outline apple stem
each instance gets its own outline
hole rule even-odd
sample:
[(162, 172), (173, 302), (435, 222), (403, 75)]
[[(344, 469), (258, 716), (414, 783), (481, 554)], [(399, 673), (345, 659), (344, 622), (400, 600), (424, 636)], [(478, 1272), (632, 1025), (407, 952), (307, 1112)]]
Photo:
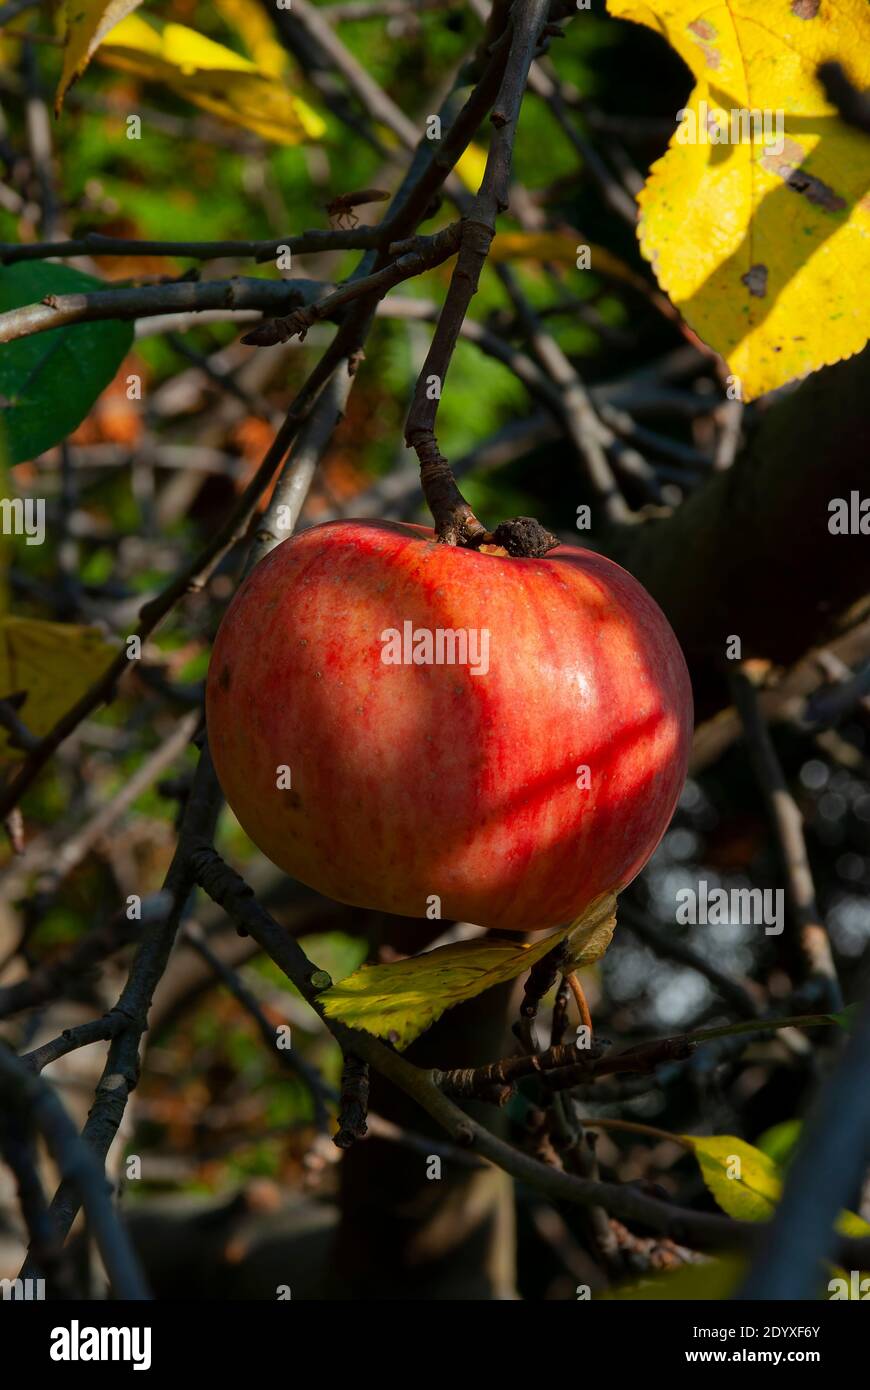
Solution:
[(426, 501), (434, 520), (437, 537), (442, 543), (456, 545), (480, 545), (488, 533), (460, 492), (449, 463), (440, 452), (434, 433), (426, 429), (411, 441), (420, 461), (421, 485)]
[(577, 1006), (581, 1022), (589, 1031), (591, 1038), (593, 1027), (591, 1015), (586, 997), (576, 972), (572, 972), (565, 977), (572, 993)]
[(434, 433), (430, 430), (421, 430), (411, 440), (420, 460), (422, 489), (435, 523), (436, 536), (441, 543), (476, 548), (486, 545), (498, 546), (511, 557), (540, 558), (559, 544), (558, 538), (547, 530), (534, 518), (518, 517), (502, 522), (491, 532), (478, 519), (460, 491), (448, 461), (440, 452)]

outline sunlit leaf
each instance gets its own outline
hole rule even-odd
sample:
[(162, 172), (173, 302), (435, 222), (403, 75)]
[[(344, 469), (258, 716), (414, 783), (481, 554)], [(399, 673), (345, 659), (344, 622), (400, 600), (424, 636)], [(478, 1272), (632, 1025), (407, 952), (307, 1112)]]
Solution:
[[(670, 0), (608, 0), (610, 14), (649, 26), (667, 38), (697, 79), (666, 155), (654, 164), (640, 198), (639, 242), (661, 285), (691, 327), (726, 359), (747, 400), (859, 351), (867, 340), (870, 312), (868, 296), (857, 291), (870, 275), (870, 138), (844, 123), (826, 98), (815, 72), (823, 61), (839, 61), (859, 90), (870, 86), (870, 6), (863, 0), (824, 0), (819, 4), (797, 4), (788, 0)], [(718, 134), (727, 129), (728, 142), (710, 143), (711, 118)]]
[(399, 1050), (404, 1049), (447, 1009), (520, 975), (565, 938), (570, 936), (570, 960), (575, 967), (589, 964), (600, 958), (609, 945), (615, 923), (615, 897), (604, 894), (575, 922), (554, 932), (534, 944), (485, 939), (455, 943), (387, 965), (365, 966), (320, 996), (327, 1015), (392, 1041)]
[(257, 0), (214, 0), (216, 10), (241, 36), (245, 49), (262, 76), (279, 77), (288, 69), (288, 52), (277, 39), (275, 28), (264, 6)]
[(470, 191), (477, 193), (482, 182), (485, 171), (487, 156), (487, 152), (474, 144), (469, 144), (454, 166), (456, 174)]
[(730, 1217), (746, 1221), (763, 1221), (771, 1218), (781, 1191), (782, 1181), (778, 1168), (768, 1156), (744, 1141), (733, 1136), (705, 1136), (683, 1135), (680, 1139), (690, 1146), (698, 1160), (705, 1183), (717, 1203)]
[(60, 113), (65, 95), (72, 83), (82, 74), (98, 46), (113, 28), (140, 4), (142, 0), (64, 0), (63, 9), (65, 46), (62, 71), (55, 97), (55, 114)]
[[(781, 1194), (783, 1181), (781, 1170), (768, 1154), (734, 1136), (707, 1136), (681, 1135), (680, 1140), (690, 1146), (698, 1160), (706, 1186), (722, 1210), (735, 1219), (747, 1221), (764, 1221), (771, 1218)], [(853, 1212), (842, 1211), (835, 1224), (839, 1234), (860, 1237), (870, 1234), (870, 1224)]]
[(319, 138), (325, 133), (325, 122), (302, 99), (294, 95), (281, 80), (259, 72), (255, 63), (182, 25), (169, 23), (160, 31), (137, 15), (131, 15), (113, 30), (110, 41), (98, 48), (100, 61), (165, 85), (193, 104), (233, 124), (252, 130), (266, 139), (288, 146)]

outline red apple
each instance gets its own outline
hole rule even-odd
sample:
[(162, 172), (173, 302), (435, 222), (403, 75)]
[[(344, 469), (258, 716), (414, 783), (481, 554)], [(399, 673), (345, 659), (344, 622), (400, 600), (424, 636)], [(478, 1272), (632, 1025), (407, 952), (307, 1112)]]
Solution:
[(687, 668), (674, 634), (655, 602), (627, 572), (599, 554), (563, 545), (543, 559), (515, 558), (438, 544), (427, 528), (374, 521), (343, 521), (317, 526), (280, 545), (257, 566), (232, 602), (217, 635), (207, 683), (207, 723), (212, 756), (228, 803), (255, 844), (289, 875), (339, 901), (408, 916), (439, 915), (501, 929), (536, 930), (571, 920), (602, 892), (623, 888), (647, 862), (669, 822), (685, 778), (692, 726), (692, 701)]

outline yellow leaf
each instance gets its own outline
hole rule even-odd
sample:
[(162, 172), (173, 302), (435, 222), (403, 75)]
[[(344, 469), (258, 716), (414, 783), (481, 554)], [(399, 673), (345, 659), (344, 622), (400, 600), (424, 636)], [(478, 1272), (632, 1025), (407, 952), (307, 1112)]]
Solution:
[(684, 1135), (679, 1138), (690, 1146), (698, 1160), (706, 1186), (720, 1207), (732, 1218), (749, 1221), (764, 1221), (771, 1217), (781, 1192), (782, 1181), (777, 1167), (768, 1156), (744, 1141), (732, 1136), (702, 1136)]
[(565, 971), (580, 969), (595, 963), (604, 955), (611, 942), (616, 922), (616, 900), (614, 894), (605, 894), (590, 905), (582, 915), (574, 921), (567, 930), (569, 941), (565, 961)]
[(274, 28), (261, 4), (256, 0), (214, 0), (215, 7), (220, 15), (237, 30), (244, 42), (245, 48), (261, 74), (268, 77), (281, 77), (288, 67), (287, 52), (274, 36)]
[[(25, 690), (28, 696), (17, 712), (31, 733), (41, 737), (72, 706), (112, 660), (114, 653), (96, 629), (5, 615), (0, 618), (0, 700)], [(7, 733), (0, 731), (0, 761), (21, 760), (25, 755), (21, 749), (10, 746)]]
[(517, 259), (529, 259), (559, 263), (570, 262), (572, 268), (576, 267), (578, 247), (587, 246), (590, 252), (590, 270), (629, 283), (645, 292), (649, 286), (622, 260), (603, 246), (585, 241), (579, 233), (570, 230), (561, 232), (498, 232), (492, 244), (488, 259), (495, 262)]
[(455, 172), (470, 191), (477, 193), (482, 182), (486, 166), (487, 152), (474, 144), (470, 144), (463, 153), (455, 165)]
[(596, 900), (578, 920), (533, 944), (486, 939), (455, 943), (386, 966), (365, 966), (320, 996), (326, 1015), (390, 1040), (402, 1051), (446, 1010), (496, 985), (512, 980), (532, 966), (562, 940), (570, 936), (572, 965), (587, 965), (601, 957), (609, 944), (615, 923), (615, 897), (610, 893)]
[[(870, 139), (843, 123), (814, 75), (820, 62), (839, 60), (858, 89), (870, 87), (870, 9), (865, 0), (822, 0), (817, 6), (777, 0), (661, 0), (653, 6), (633, 0), (607, 0), (610, 14), (650, 26), (665, 37), (688, 65), (697, 81), (667, 152), (653, 166), (640, 198), (639, 242), (660, 283), (689, 325), (726, 360), (748, 400), (859, 351), (867, 340), (870, 300), (856, 291), (870, 271)], [(708, 137), (712, 128), (729, 140), (711, 144)]]
[[(866, 1279), (867, 1270), (859, 1271), (860, 1277), (856, 1280), (851, 1272), (832, 1264), (828, 1270), (832, 1276), (843, 1281), (840, 1292), (842, 1297), (843, 1289), (847, 1300), (862, 1301), (870, 1292), (870, 1280)], [(842, 1211), (835, 1224), (835, 1228), (839, 1234), (852, 1238), (863, 1238), (870, 1234), (870, 1224), (854, 1212)], [(828, 1285), (828, 1297), (832, 1292), (830, 1283)]]
[[(690, 1146), (698, 1160), (706, 1186), (722, 1210), (735, 1219), (750, 1221), (764, 1221), (772, 1216), (782, 1190), (782, 1173), (770, 1157), (759, 1149), (733, 1136), (707, 1136), (681, 1135), (680, 1140)], [(839, 1233), (852, 1237), (861, 1237), (870, 1233), (870, 1225), (854, 1212), (842, 1211), (837, 1219), (836, 1228)]]
[(149, 80), (161, 81), (190, 102), (235, 125), (239, 125), (277, 143), (291, 145), (321, 137), (326, 127), (319, 115), (275, 77), (261, 75), (253, 62), (184, 26), (169, 23), (160, 32), (134, 14), (121, 22), (97, 53), (101, 61)]
[(142, 0), (65, 0), (63, 10), (65, 46), (62, 71), (55, 97), (55, 114), (59, 116), (65, 95), (71, 85), (84, 71), (97, 47), (112, 29), (140, 4)]

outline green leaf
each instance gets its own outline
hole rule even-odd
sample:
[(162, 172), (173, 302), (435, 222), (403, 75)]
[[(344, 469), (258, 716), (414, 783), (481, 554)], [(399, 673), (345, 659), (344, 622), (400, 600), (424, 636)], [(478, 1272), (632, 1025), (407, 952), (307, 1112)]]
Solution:
[(576, 921), (533, 944), (485, 939), (455, 943), (389, 965), (365, 966), (320, 996), (326, 1015), (390, 1040), (402, 1051), (447, 1009), (522, 974), (567, 936), (571, 936), (569, 969), (584, 966), (597, 960), (609, 945), (615, 923), (615, 897), (607, 893), (593, 903)]
[(756, 1146), (779, 1167), (783, 1167), (791, 1158), (800, 1137), (801, 1129), (801, 1120), (791, 1119), (768, 1128), (758, 1139)]
[(781, 1191), (782, 1181), (777, 1167), (768, 1156), (744, 1141), (733, 1136), (704, 1136), (682, 1135), (681, 1140), (689, 1145), (697, 1157), (705, 1184), (720, 1207), (732, 1218), (747, 1221), (764, 1221), (772, 1216)]
[[(81, 422), (115, 374), (133, 342), (133, 324), (112, 320), (66, 326), (4, 344), (0, 357), (0, 412), (11, 465), (35, 457), (68, 436)], [(42, 301), (48, 294), (83, 293), (106, 288), (101, 281), (63, 265), (24, 262), (0, 268), (0, 313)]]

